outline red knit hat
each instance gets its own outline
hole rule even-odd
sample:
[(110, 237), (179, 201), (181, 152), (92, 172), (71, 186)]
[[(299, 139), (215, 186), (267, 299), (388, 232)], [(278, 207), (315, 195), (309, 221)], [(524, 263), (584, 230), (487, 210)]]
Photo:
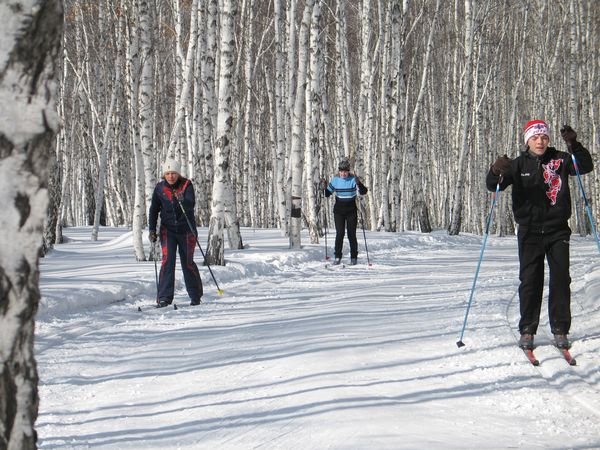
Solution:
[(525, 125), (524, 130), (524, 134), (525, 144), (527, 144), (528, 140), (532, 137), (540, 134), (544, 135), (549, 136), (549, 127), (544, 121), (540, 120), (531, 120)]

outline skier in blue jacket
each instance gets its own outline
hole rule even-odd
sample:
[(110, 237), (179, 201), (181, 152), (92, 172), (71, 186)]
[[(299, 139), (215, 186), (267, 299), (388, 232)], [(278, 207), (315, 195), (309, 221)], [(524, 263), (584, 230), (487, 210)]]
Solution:
[[(194, 214), (195, 197), (193, 185), (190, 180), (180, 175), (181, 165), (177, 160), (167, 159), (163, 165), (163, 178), (155, 187), (152, 198), (149, 213), (149, 240), (154, 243), (160, 237), (162, 252), (162, 262), (159, 280), (157, 299), (158, 307), (164, 307), (172, 303), (174, 295), (176, 253), (178, 249), (187, 292), (191, 300), (191, 305), (200, 305), (203, 292), (203, 287), (198, 268), (193, 259), (197, 239), (196, 226)], [(159, 237), (156, 230), (159, 212), (161, 220)]]
[(358, 248), (356, 233), (358, 219), (356, 202), (357, 190), (360, 195), (365, 195), (368, 190), (357, 176), (350, 174), (350, 162), (347, 158), (343, 158), (338, 165), (339, 175), (333, 178), (324, 190), (325, 196), (328, 197), (335, 193), (335, 202), (333, 211), (336, 230), (336, 234), (334, 256), (334, 265), (340, 264), (342, 256), (343, 241), (345, 234), (345, 230), (347, 230), (350, 247), (351, 265), (357, 264)]

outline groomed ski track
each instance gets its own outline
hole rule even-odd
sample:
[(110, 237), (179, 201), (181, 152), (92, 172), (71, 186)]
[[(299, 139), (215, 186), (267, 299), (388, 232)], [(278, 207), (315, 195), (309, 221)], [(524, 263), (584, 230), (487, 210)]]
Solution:
[[(552, 345), (545, 314), (535, 343), (540, 366), (533, 368), (516, 345), (518, 263), (515, 238), (489, 238), (461, 350), (456, 348), (482, 238), (471, 234), (451, 238), (441, 231), (426, 235), (418, 233), (367, 233), (372, 267), (367, 266), (364, 251), (350, 270), (326, 270), (322, 245), (308, 245), (300, 252), (287, 251), (287, 240), (272, 230), (244, 230), (245, 251), (226, 251), (228, 266), (213, 268), (225, 295), (218, 297), (205, 268), (200, 268), (206, 286), (202, 306), (190, 307), (179, 276), (176, 301), (186, 308), (153, 309), (154, 266), (150, 263), (134, 263), (124, 230), (106, 230), (102, 243), (90, 243), (75, 229), (69, 242), (42, 261), (42, 295), (36, 347), (40, 378), (40, 413), (37, 425), (40, 449), (250, 449), (399, 449), (600, 448), (600, 261), (594, 241), (573, 236), (571, 247), (573, 305), (572, 350), (579, 365), (571, 368)], [(73, 293), (61, 306), (58, 300), (63, 285)]]

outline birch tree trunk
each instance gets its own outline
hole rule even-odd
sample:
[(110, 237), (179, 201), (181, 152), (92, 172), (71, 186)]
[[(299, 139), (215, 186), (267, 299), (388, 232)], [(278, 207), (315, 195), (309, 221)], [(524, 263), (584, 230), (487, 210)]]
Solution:
[[(0, 394), (0, 450), (32, 450), (37, 448), (37, 434), (34, 427), (38, 412), (38, 376), (34, 354), (34, 319), (40, 299), (39, 284), (39, 258), (43, 227), (48, 199), (47, 187), (50, 169), (54, 160), (55, 135), (59, 124), (54, 104), (56, 89), (57, 66), (63, 23), (61, 2), (57, 0), (37, 1), (20, 1), (20, 8), (0, 7), (0, 75), (0, 187), (2, 191), (0, 226), (2, 230), (0, 245)], [(15, 176), (20, 183), (14, 183)]]
[(472, 92), (472, 68), (473, 38), (474, 32), (473, 25), (472, 4), (471, 0), (464, 0), (465, 11), (464, 40), (464, 57), (463, 86), (460, 96), (460, 109), (462, 121), (458, 130), (461, 136), (458, 157), (458, 170), (454, 192), (452, 205), (451, 220), (448, 231), (450, 235), (458, 235), (461, 228), (463, 204), (463, 198), (465, 186), (464, 183), (467, 156), (469, 152), (469, 145), (468, 141), (470, 117), (469, 113), (470, 109)]
[(232, 110), (233, 96), (232, 79), (235, 68), (234, 52), (235, 48), (234, 33), (234, 19), (236, 12), (236, 0), (224, 0), (221, 15), (221, 30), (219, 74), (219, 93), (217, 127), (217, 135), (215, 151), (215, 170), (212, 195), (212, 206), (208, 237), (208, 246), (206, 254), (207, 262), (214, 265), (225, 265), (224, 252), (224, 227), (228, 227), (230, 248), (243, 248), (239, 227), (239, 223), (236, 215), (234, 194), (231, 187), (230, 172), (230, 160), (231, 144), (233, 140), (233, 120)]
[[(572, 127), (578, 129), (577, 118), (577, 110), (579, 106), (577, 87), (577, 75), (580, 64), (578, 60), (579, 51), (578, 47), (577, 24), (577, 12), (575, 8), (575, 0), (570, 0), (568, 16), (570, 20), (569, 23), (570, 32), (569, 37), (569, 57), (567, 62), (568, 72), (568, 120)], [(575, 195), (573, 199), (574, 212), (573, 217), (575, 224), (574, 228), (582, 236), (586, 236), (588, 232), (585, 209), (581, 195)], [(579, 193), (579, 189), (576, 179), (571, 178), (570, 182), (572, 191)], [(555, 131), (555, 139), (560, 139), (558, 130)]]
[(275, 166), (275, 188), (277, 207), (277, 213), (280, 229), (283, 231), (284, 235), (288, 235), (288, 211), (286, 199), (286, 188), (284, 184), (284, 179), (286, 171), (286, 131), (285, 126), (286, 122), (285, 111), (285, 97), (284, 92), (286, 92), (285, 75), (285, 44), (284, 40), (285, 36), (284, 29), (285, 22), (282, 10), (282, 4), (283, 0), (274, 0), (274, 9), (275, 17), (274, 21), (276, 54), (275, 52), (275, 93), (274, 97), (275, 109), (275, 119), (274, 117), (276, 154), (274, 166)]
[(253, 137), (253, 123), (252, 119), (253, 103), (252, 103), (254, 83), (254, 57), (252, 49), (253, 48), (254, 32), (253, 19), (254, 15), (254, 0), (247, 0), (245, 12), (249, 18), (245, 21), (246, 25), (245, 32), (246, 36), (244, 64), (245, 90), (244, 127), (244, 134), (243, 138), (245, 153), (244, 151), (247, 170), (243, 170), (247, 180), (243, 188), (246, 192), (245, 201), (250, 219), (249, 225), (255, 228), (258, 224), (257, 219), (256, 196), (255, 151)]
[[(136, 21), (127, 21), (127, 62), (126, 83), (129, 117), (130, 122), (136, 125), (131, 128), (129, 139), (134, 159), (133, 167), (134, 189), (134, 200), (132, 218), (132, 229), (134, 253), (137, 261), (145, 261), (145, 253), (143, 244), (142, 231), (146, 221), (145, 175), (142, 145), (142, 134), (153, 130), (145, 130), (141, 110), (142, 100), (138, 105), (138, 98), (140, 94), (140, 84), (138, 74), (143, 63), (140, 59), (140, 47), (143, 31), (138, 31)], [(139, 13), (135, 8), (128, 13), (135, 16), (144, 14), (140, 9)], [(150, 112), (150, 106), (146, 104), (144, 113), (147, 117)], [(140, 26), (148, 26), (145, 18), (140, 21)], [(152, 138), (151, 134), (143, 139)], [(145, 6), (140, 3), (140, 7)]]
[(358, 108), (358, 139), (355, 156), (357, 160), (355, 163), (355, 168), (360, 171), (362, 167), (362, 156), (363, 150), (371, 138), (368, 128), (370, 124), (369, 116), (370, 116), (369, 106), (372, 95), (371, 77), (373, 69), (372, 64), (372, 49), (370, 44), (372, 28), (371, 11), (371, 0), (362, 0), (361, 25), (361, 46), (360, 69), (360, 88)]
[(156, 157), (153, 144), (153, 101), (152, 103), (154, 78), (153, 75), (153, 62), (154, 52), (152, 44), (153, 38), (153, 29), (149, 1), (147, 0), (140, 0), (138, 8), (139, 14), (139, 40), (140, 62), (141, 67), (139, 85), (139, 119), (141, 152), (143, 156), (144, 176), (143, 180), (145, 197), (145, 203), (149, 204), (152, 196), (156, 174)]
[(309, 71), (306, 92), (305, 148), (306, 161), (305, 170), (306, 195), (308, 202), (308, 209), (306, 213), (306, 218), (308, 223), (310, 243), (319, 243), (319, 227), (317, 213), (317, 201), (319, 176), (318, 154), (319, 148), (321, 98), (321, 90), (320, 85), (323, 68), (321, 60), (323, 50), (320, 37), (321, 5), (321, 0), (316, 0), (313, 9), (310, 30), (309, 57)]
[(303, 169), (302, 130), (302, 125), (305, 113), (305, 92), (307, 88), (307, 67), (309, 47), (309, 34), (312, 12), (315, 0), (307, 0), (305, 4), (298, 42), (298, 59), (297, 82), (293, 112), (291, 155), (291, 206), (292, 204), (290, 223), (290, 248), (295, 249), (301, 249), (302, 209), (302, 185)]
[(383, 228), (387, 231), (394, 231), (394, 225), (390, 204), (394, 202), (394, 193), (400, 190), (397, 181), (399, 169), (399, 150), (404, 114), (404, 106), (406, 102), (406, 88), (403, 70), (405, 64), (403, 48), (405, 44), (405, 18), (408, 12), (408, 3), (402, 4), (401, 0), (394, 0), (389, 4), (387, 31), (386, 41), (390, 47), (383, 51), (389, 59), (389, 72), (388, 85), (385, 91), (387, 99), (384, 112), (389, 118), (386, 122), (384, 142), (385, 148), (383, 152), (379, 176), (380, 192), (381, 203), (379, 209), (379, 217), (375, 225), (377, 230)]
[[(357, 123), (353, 118), (351, 73), (349, 67), (350, 61), (347, 41), (346, 0), (338, 0), (336, 6), (336, 77), (337, 81), (336, 85), (338, 101), (341, 107), (338, 112), (340, 128), (338, 131), (341, 141), (342, 154), (345, 155), (350, 155), (351, 151), (351, 135), (350, 126)], [(332, 157), (336, 164), (340, 160), (341, 154), (335, 153)]]
[[(178, 93), (178, 100), (175, 109), (175, 116), (171, 133), (167, 152), (167, 156), (171, 156), (181, 160), (178, 149), (181, 147), (181, 139), (184, 125), (187, 119), (189, 112), (188, 106), (190, 98), (191, 86), (193, 79), (194, 58), (196, 53), (196, 48), (198, 41), (198, 0), (193, 0), (191, 7), (190, 33), (187, 50), (183, 64), (182, 71), (183, 80), (181, 85), (181, 89)], [(186, 167), (187, 163), (181, 166)], [(187, 160), (187, 156), (183, 161)], [(188, 171), (184, 171), (186, 175)]]
[(436, 0), (435, 10), (430, 27), (429, 35), (427, 41), (422, 65), (423, 67), (420, 86), (413, 112), (410, 128), (409, 139), (407, 149), (407, 170), (409, 183), (405, 192), (409, 192), (408, 202), (407, 208), (412, 219), (419, 224), (420, 231), (424, 233), (429, 233), (432, 231), (427, 204), (425, 200), (425, 186), (423, 182), (424, 178), (417, 152), (416, 143), (418, 123), (420, 119), (428, 77), (428, 73), (433, 43), (434, 32), (437, 28), (436, 24), (440, 6), (440, 0)]
[(97, 181), (95, 203), (95, 209), (91, 240), (96, 241), (98, 237), (101, 216), (104, 205), (104, 193), (108, 160), (108, 155), (110, 148), (110, 137), (113, 117), (113, 113), (116, 102), (117, 88), (119, 81), (118, 77), (114, 81), (109, 108), (106, 114), (104, 128), (100, 148), (98, 148), (99, 162), (99, 167)]

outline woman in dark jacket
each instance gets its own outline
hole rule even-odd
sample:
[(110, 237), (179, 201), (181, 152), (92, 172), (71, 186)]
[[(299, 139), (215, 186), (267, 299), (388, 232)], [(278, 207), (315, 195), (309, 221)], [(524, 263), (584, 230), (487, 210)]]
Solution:
[(163, 178), (155, 187), (152, 198), (149, 213), (149, 240), (154, 243), (158, 238), (156, 230), (159, 212), (161, 220), (159, 233), (162, 251), (162, 259), (157, 298), (158, 308), (172, 304), (174, 293), (176, 254), (178, 249), (186, 287), (192, 305), (200, 305), (203, 292), (203, 288), (198, 268), (193, 259), (197, 237), (194, 213), (195, 197), (193, 185), (190, 180), (182, 176), (180, 162), (168, 158), (163, 165)]
[(544, 259), (548, 260), (549, 278), (548, 312), (551, 331), (555, 338), (555, 345), (560, 348), (570, 348), (568, 337), (571, 324), (570, 300), (569, 243), (571, 232), (568, 223), (571, 213), (571, 201), (569, 187), (569, 176), (577, 175), (570, 152), (575, 155), (581, 175), (593, 171), (592, 155), (576, 140), (577, 136), (572, 127), (566, 126), (560, 132), (567, 145), (569, 154), (549, 146), (549, 130), (547, 124), (539, 119), (526, 123), (525, 132), (526, 150), (513, 160), (505, 156), (500, 158), (491, 166), (486, 179), (487, 189), (494, 191), (499, 181), (501, 191), (512, 184), (513, 215), (518, 225), (518, 243), (520, 267), (519, 279), (520, 316), (519, 329), (521, 335), (519, 346), (525, 349), (534, 349), (533, 339), (538, 327), (542, 301), (544, 278)]

